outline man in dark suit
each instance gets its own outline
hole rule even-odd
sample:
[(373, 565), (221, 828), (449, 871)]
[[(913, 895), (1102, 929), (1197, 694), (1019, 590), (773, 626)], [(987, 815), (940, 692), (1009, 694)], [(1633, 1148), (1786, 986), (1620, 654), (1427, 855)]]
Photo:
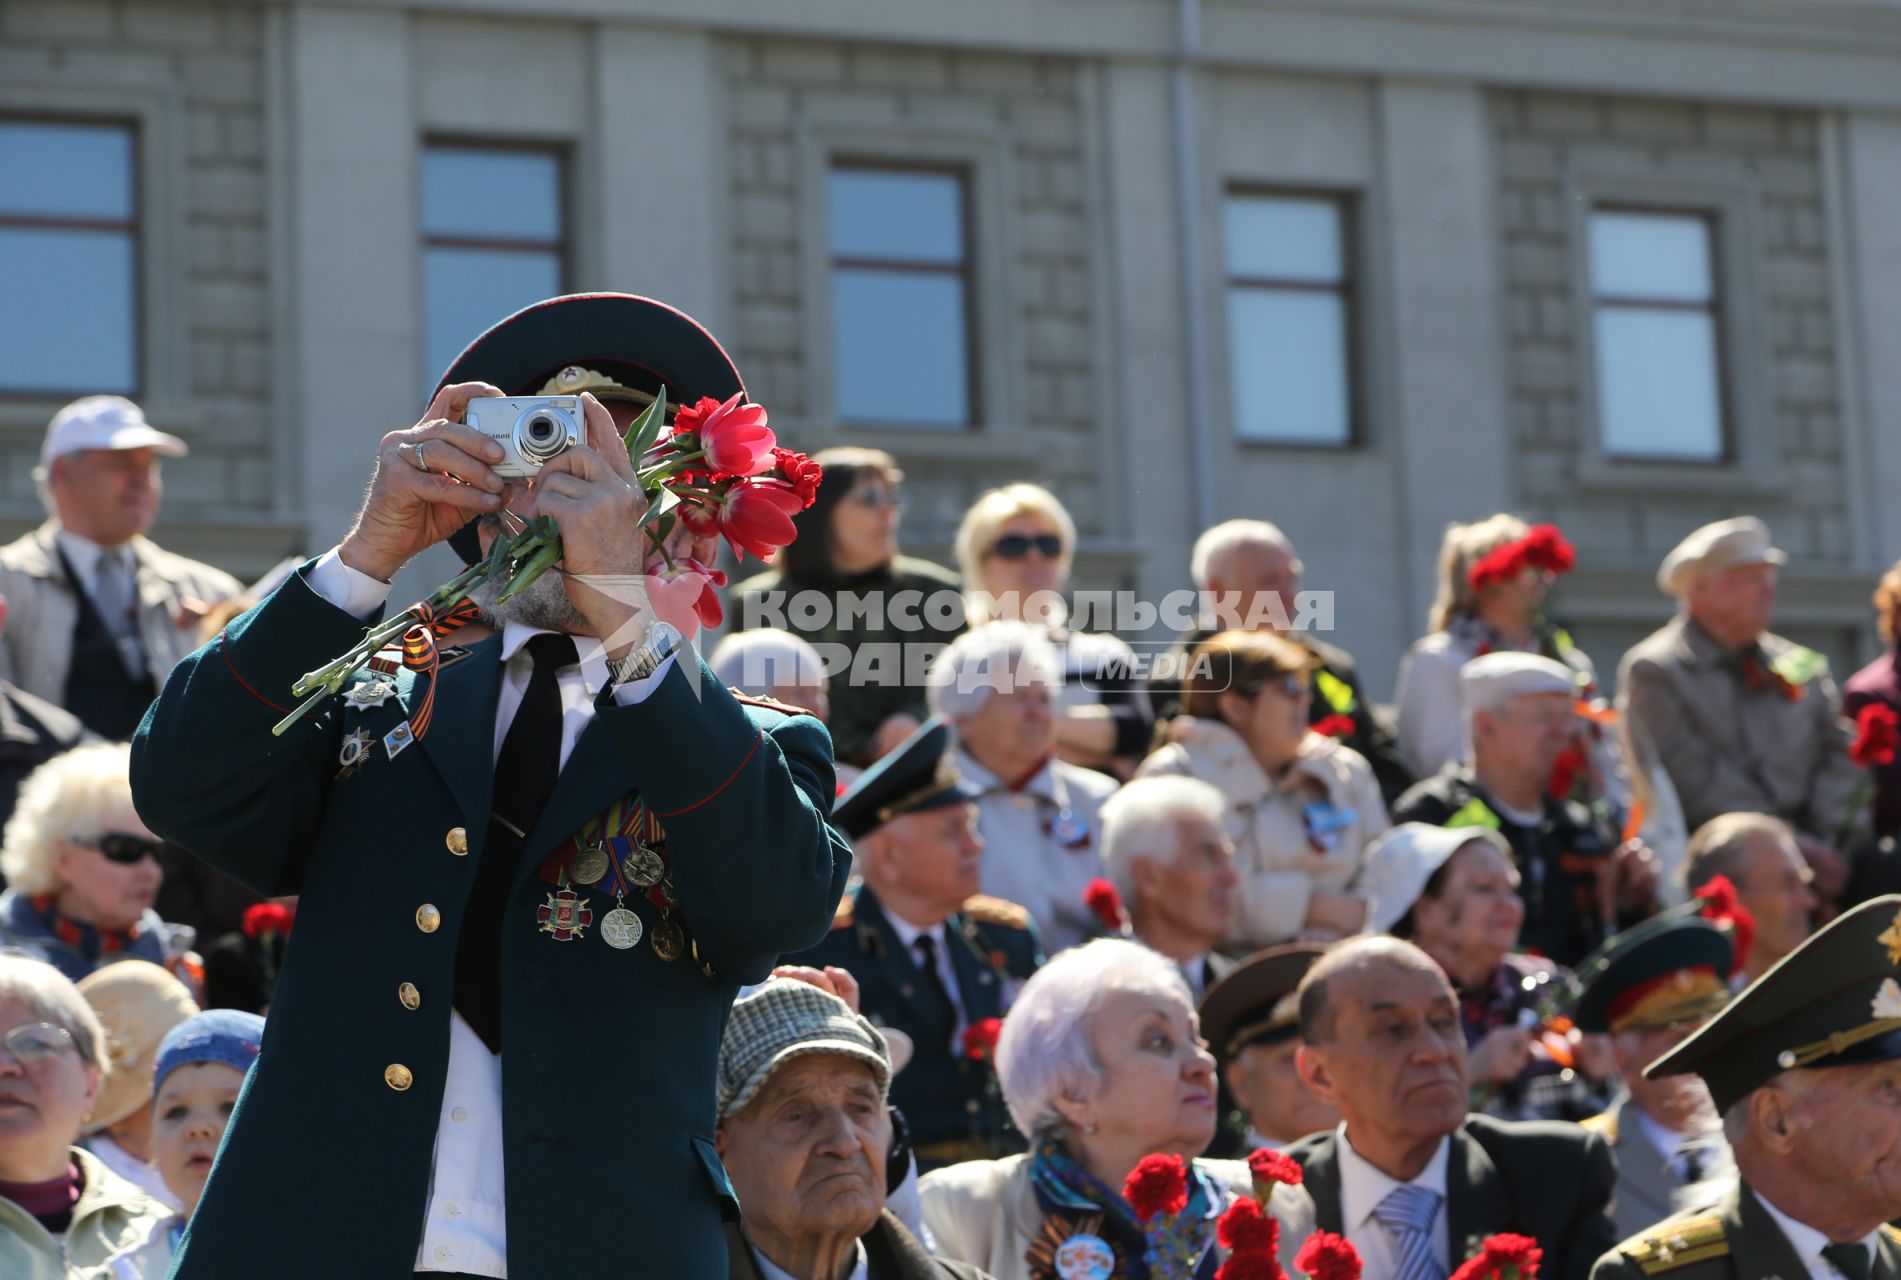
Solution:
[(1645, 1070), (1652, 1079), (1687, 1073), (1700, 1075), (1723, 1119), (1740, 1177), (1711, 1202), (1642, 1231), (1599, 1259), (1591, 1280), (1626, 1280), (1667, 1274), (1678, 1280), (1727, 1280), (1840, 1276), (1855, 1280), (1901, 1280), (1901, 1232), (1888, 1224), (1901, 1216), (1901, 966), (1901, 895), (1873, 899), (1839, 917), (1731, 1001), (1719, 1014)]
[[(264, 895), (301, 894), (296, 945), (286, 951), (266, 1035), (172, 1273), (183, 1280), (267, 1271), (279, 1280), (457, 1274), (530, 1280), (572, 1275), (578, 1248), (604, 1268), (702, 1280), (727, 1277), (723, 1224), (738, 1208), (714, 1145), (714, 1076), (721, 1031), (739, 985), (764, 979), (778, 956), (820, 939), (849, 872), (850, 853), (825, 820), (835, 783), (827, 734), (813, 718), (744, 706), (717, 684), (676, 630), (579, 579), (648, 574), (645, 504), (609, 410), (585, 390), (667, 392), (670, 404), (744, 391), (718, 343), (677, 310), (627, 295), (590, 295), (541, 303), (491, 329), (457, 360), (420, 425), (386, 435), (362, 513), (341, 546), (309, 565), (174, 671), (135, 741), (132, 785), (152, 827)], [(433, 675), (370, 672), (277, 738), (295, 680), (349, 649), (383, 605), (389, 577), (418, 552), (504, 505), (499, 448), (461, 420), (474, 396), (535, 394), (551, 384), (583, 409), (587, 435), (506, 496), (518, 514), (549, 514), (563, 531), (563, 568), (504, 606), (482, 597), (494, 634)], [(410, 723), (431, 697), (434, 713), (425, 736)], [(708, 547), (671, 548), (710, 561)]]
[(1443, 1280), (1493, 1235), (1508, 1232), (1538, 1239), (1551, 1280), (1582, 1280), (1614, 1231), (1609, 1212), (1616, 1167), (1604, 1139), (1567, 1123), (1509, 1123), (1467, 1113), (1468, 1086), (1457, 1000), (1445, 976), (1423, 951), (1401, 940), (1375, 936), (1347, 940), (1310, 968), (1299, 989), (1302, 1046), (1296, 1060), (1302, 1082), (1345, 1116), (1340, 1129), (1304, 1139), (1287, 1150), (1305, 1169), (1304, 1187), (1313, 1200), (1318, 1227), (1343, 1234), (1360, 1250), (1368, 1275), (1400, 1280)]
[(1042, 964), (1041, 946), (1027, 910), (1013, 903), (976, 894), (984, 844), (975, 827), (977, 788), (957, 775), (947, 756), (954, 736), (947, 722), (936, 717), (865, 773), (838, 803), (832, 823), (852, 841), (864, 884), (841, 902), (830, 934), (818, 946), (786, 962), (847, 970), (860, 985), (860, 1010), (875, 1023), (904, 1032), (915, 1044), (913, 1060), (892, 1082), (891, 1100), (906, 1116), (921, 1170), (1023, 1150), (994, 1081), (991, 1049), (977, 1043), (989, 1021), (1006, 1014), (1018, 988)]

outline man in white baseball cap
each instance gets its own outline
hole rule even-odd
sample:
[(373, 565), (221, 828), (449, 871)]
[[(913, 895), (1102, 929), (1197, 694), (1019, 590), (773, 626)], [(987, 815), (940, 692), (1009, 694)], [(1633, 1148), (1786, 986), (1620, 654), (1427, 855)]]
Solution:
[(8, 603), (9, 624), (0, 639), (0, 677), (70, 712), (95, 734), (112, 739), (128, 738), (172, 665), (199, 644), (197, 621), (209, 606), (240, 591), (239, 582), (221, 570), (161, 550), (145, 537), (156, 518), (162, 493), (159, 458), (185, 456), (185, 442), (150, 425), (138, 405), (120, 396), (84, 396), (60, 409), (49, 424), (35, 476), (50, 517), (41, 527), (0, 549), (0, 593)]
[(1815, 871), (1817, 894), (1829, 898), (1842, 889), (1847, 865), (1835, 845), (1845, 824), (1860, 827), (1851, 807), (1863, 773), (1847, 756), (1849, 736), (1841, 721), (1841, 698), (1823, 655), (1770, 632), (1784, 553), (1773, 546), (1767, 526), (1757, 517), (1743, 515), (1697, 528), (1666, 556), (1657, 574), (1660, 589), (1680, 602), (1677, 616), (1626, 653), (1620, 669), (1620, 699), (1629, 735), (1652, 750), (1674, 787), (1689, 830), (1729, 812), (1774, 814), (1794, 827)]

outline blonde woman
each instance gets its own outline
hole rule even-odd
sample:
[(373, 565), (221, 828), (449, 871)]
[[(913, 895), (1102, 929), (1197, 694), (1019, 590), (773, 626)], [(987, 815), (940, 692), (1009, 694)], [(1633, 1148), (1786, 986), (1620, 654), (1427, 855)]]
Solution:
[(1201, 642), (1183, 692), (1183, 712), (1168, 724), (1168, 741), (1139, 766), (1137, 777), (1189, 775), (1214, 785), (1226, 800), (1228, 833), (1235, 845), (1233, 864), (1240, 877), (1229, 949), (1243, 953), (1296, 940), (1331, 941), (1358, 933), (1366, 922), (1366, 903), (1355, 887), (1367, 845), (1390, 825), (1378, 785), (1366, 758), (1335, 740), (1310, 731), (1308, 719), (1314, 658), (1303, 646), (1270, 632), (1228, 631)]
[(43, 764), (28, 778), (13, 816), (6, 825), (0, 867), (10, 887), (0, 897), (0, 944), (51, 963), (74, 982), (108, 961), (131, 958), (164, 965), (190, 942), (181, 933), (173, 947), (173, 930), (152, 910), (160, 885), (159, 841), (135, 812), (128, 776), (129, 748), (125, 743), (84, 745)]
[(1135, 654), (1125, 642), (1110, 634), (1070, 630), (1065, 595), (1078, 536), (1072, 517), (1053, 494), (1038, 485), (1018, 483), (987, 491), (966, 511), (953, 544), (966, 596), (966, 615), (972, 629), (992, 621), (1025, 622), (1044, 628), (1058, 651), (1063, 677), (1055, 698), (1057, 758), (1126, 778), (1149, 744), (1154, 720), (1145, 688), (1135, 677)]
[[(1554, 525), (1531, 526), (1517, 516), (1501, 513), (1473, 523), (1448, 525), (1440, 552), (1437, 595), (1428, 618), (1429, 631), (1402, 657), (1396, 693), (1399, 737), (1408, 762), (1422, 780), (1462, 757), (1463, 737), (1458, 678), (1465, 663), (1482, 654), (1506, 650), (1538, 653), (1565, 663), (1580, 674), (1580, 697), (1595, 697), (1596, 676), (1591, 660), (1545, 618), (1546, 597), (1555, 576), (1568, 571), (1576, 556)], [(1596, 779), (1599, 789), (1615, 786), (1612, 777)]]

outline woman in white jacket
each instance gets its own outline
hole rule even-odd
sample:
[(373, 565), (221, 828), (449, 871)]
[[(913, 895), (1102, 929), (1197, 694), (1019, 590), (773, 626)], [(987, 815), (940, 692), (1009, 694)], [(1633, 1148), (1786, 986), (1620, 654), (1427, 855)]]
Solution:
[(1139, 766), (1138, 776), (1193, 775), (1217, 787), (1229, 802), (1228, 826), (1241, 879), (1231, 943), (1236, 950), (1249, 951), (1298, 939), (1328, 941), (1358, 933), (1365, 922), (1365, 901), (1353, 890), (1367, 845), (1390, 825), (1374, 774), (1360, 754), (1308, 728), (1312, 657), (1305, 649), (1270, 632), (1229, 631), (1216, 635), (1196, 648), (1183, 690), (1183, 713), (1170, 724), (1167, 742)]

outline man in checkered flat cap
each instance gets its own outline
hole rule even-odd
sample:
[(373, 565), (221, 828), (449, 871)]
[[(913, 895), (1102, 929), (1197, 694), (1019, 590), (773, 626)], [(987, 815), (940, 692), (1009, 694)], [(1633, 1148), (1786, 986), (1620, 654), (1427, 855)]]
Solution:
[(1901, 895), (1873, 899), (1842, 915), (1753, 983), (1692, 1035), (1645, 1069), (1650, 1078), (1691, 1072), (1701, 1076), (1722, 1119), (1741, 1179), (1713, 1203), (1640, 1232), (1598, 1261), (1591, 1280), (1667, 1275), (1687, 1280), (1843, 1277), (1852, 1280), (1901, 1280), (1901, 1232), (1886, 1224), (1901, 1216)]
[(743, 1207), (742, 1224), (728, 1227), (729, 1280), (946, 1280), (985, 1280), (985, 1273), (967, 1264), (935, 1260), (885, 1206), (891, 1125), (886, 1104), (893, 1067), (884, 1035), (841, 999), (804, 981), (775, 977), (736, 1001), (724, 1035), (719, 1058), (717, 1147)]

